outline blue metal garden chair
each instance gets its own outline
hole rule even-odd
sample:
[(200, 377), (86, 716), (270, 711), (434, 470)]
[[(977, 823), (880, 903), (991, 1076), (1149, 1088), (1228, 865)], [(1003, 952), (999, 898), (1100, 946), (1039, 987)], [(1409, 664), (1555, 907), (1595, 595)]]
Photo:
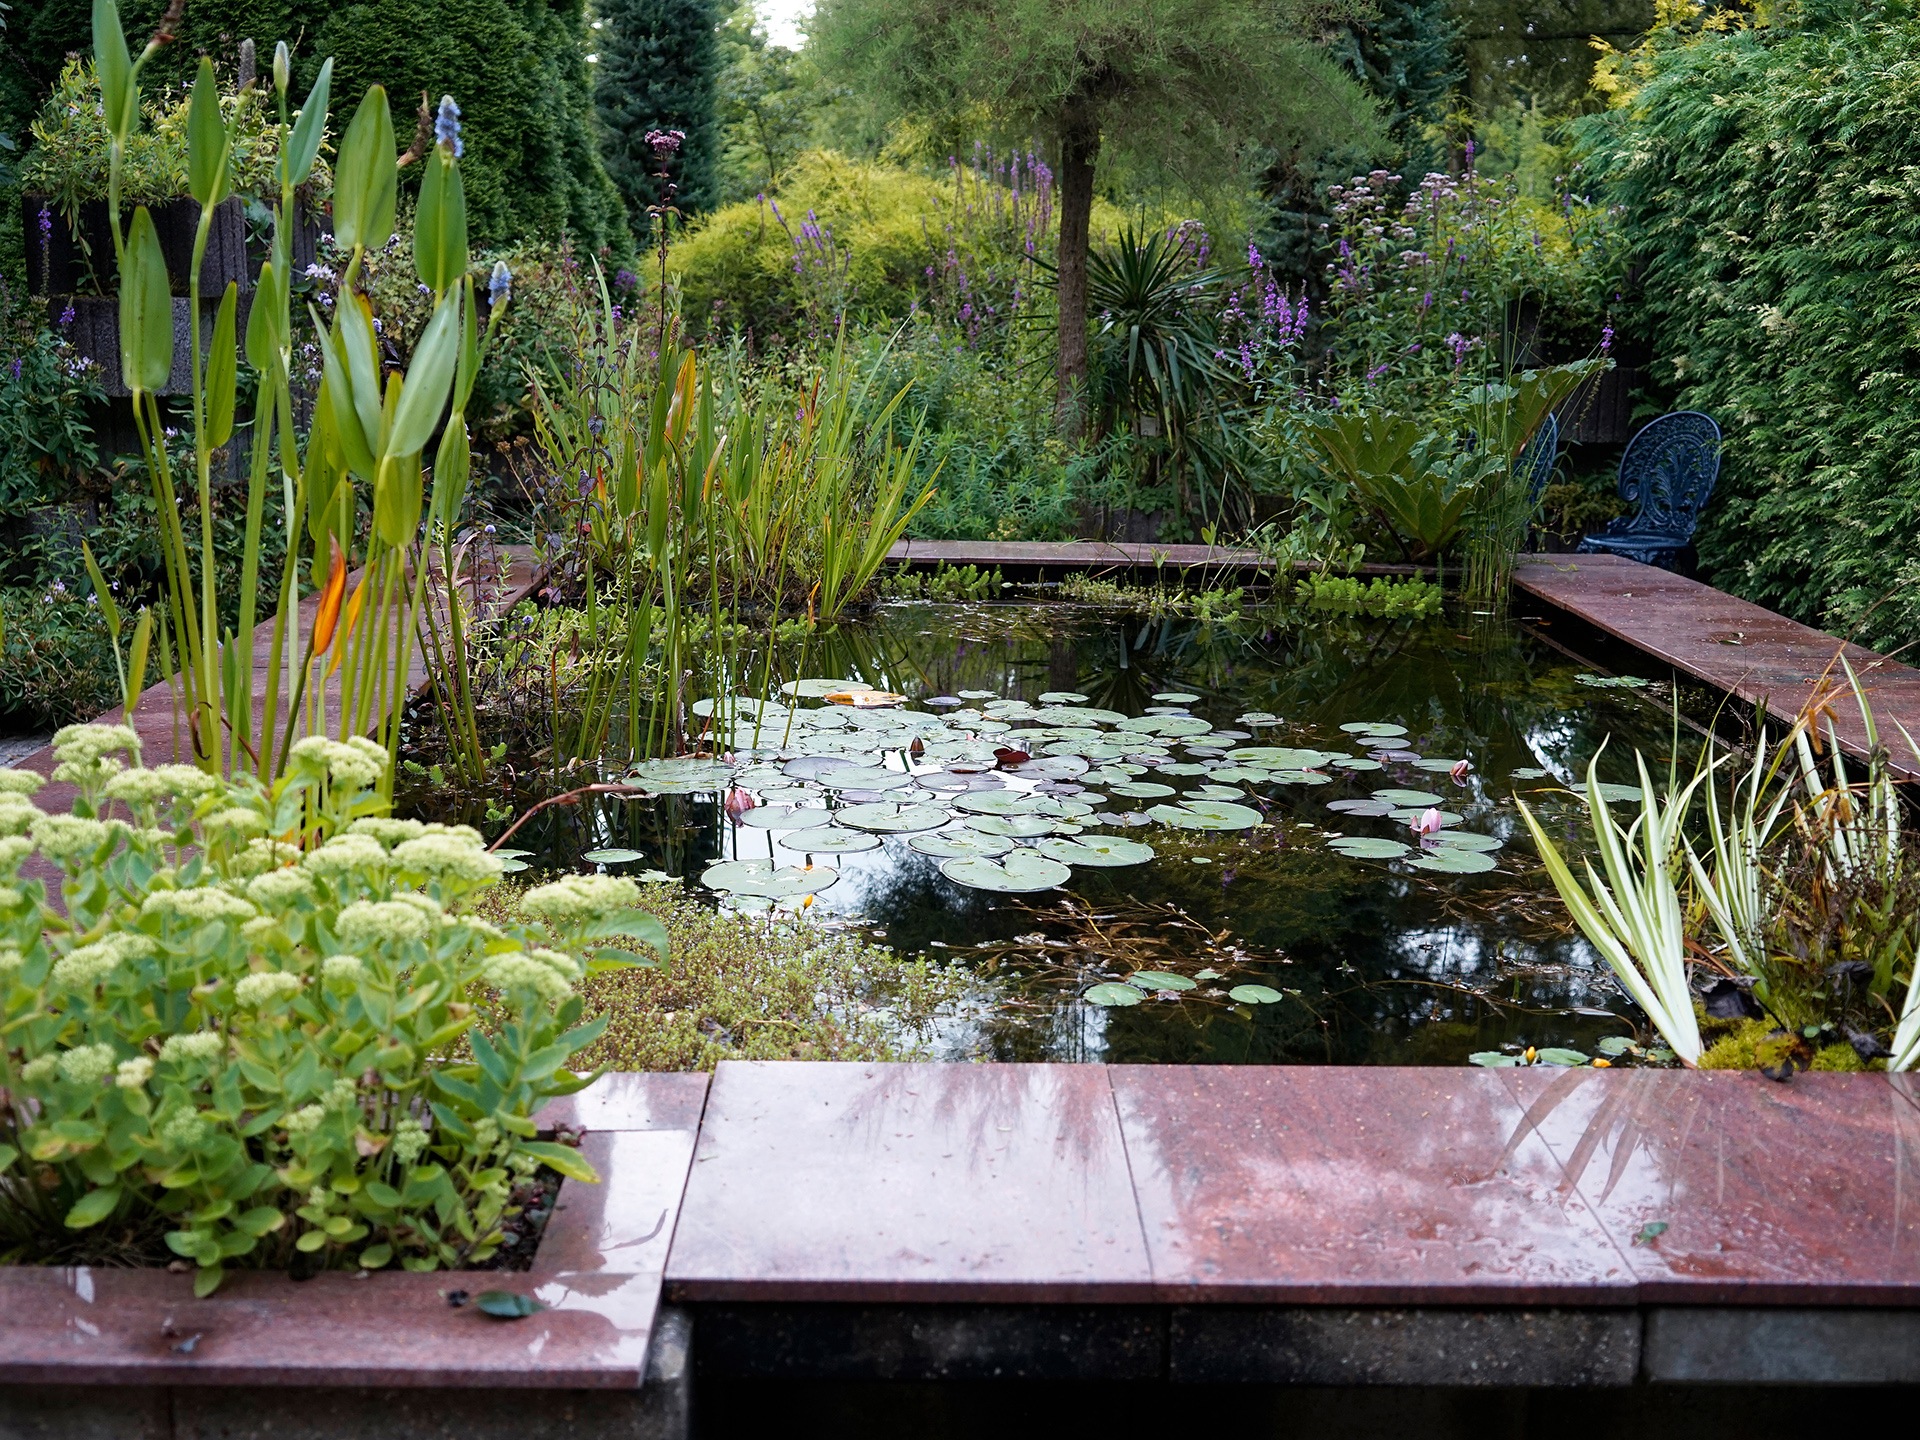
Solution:
[(1520, 457), (1519, 470), (1528, 477), (1529, 513), (1537, 509), (1555, 468), (1559, 444), (1559, 429), (1556, 417), (1549, 413), (1535, 433)]
[(1682, 556), (1689, 550), (1699, 517), (1717, 479), (1722, 441), (1721, 430), (1710, 417), (1697, 411), (1672, 412), (1651, 422), (1632, 438), (1619, 462), (1619, 496), (1633, 508), (1601, 530), (1583, 537), (1577, 553), (1611, 553), (1668, 569), (1677, 569)]

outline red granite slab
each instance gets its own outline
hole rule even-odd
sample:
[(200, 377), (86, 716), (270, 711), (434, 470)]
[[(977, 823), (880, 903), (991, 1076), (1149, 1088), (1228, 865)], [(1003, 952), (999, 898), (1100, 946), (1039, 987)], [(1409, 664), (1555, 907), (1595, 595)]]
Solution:
[[(702, 1093), (681, 1076), (624, 1077), (614, 1086), (599, 1082), (574, 1100), (580, 1110), (605, 1122), (583, 1138), (583, 1151), (602, 1176), (598, 1186), (566, 1181), (530, 1271), (347, 1274), (334, 1271), (297, 1283), (276, 1272), (235, 1272), (211, 1298), (194, 1299), (191, 1276), (163, 1271), (0, 1266), (0, 1383), (277, 1385), (633, 1389), (642, 1383), (668, 1253), (694, 1147), (693, 1128), (642, 1128), (641, 1122), (687, 1116), (687, 1096)], [(545, 1307), (524, 1320), (500, 1321), (447, 1301), (449, 1292), (500, 1288), (531, 1295)]]
[(614, 1182), (589, 1185), (566, 1183), (557, 1199), (554, 1217), (535, 1257), (541, 1272), (663, 1275), (695, 1145), (695, 1131), (654, 1129), (591, 1132), (582, 1139), (582, 1153), (604, 1179), (619, 1177)]
[[(0, 1383), (133, 1384), (272, 1384), (419, 1387), (452, 1386), (635, 1388), (640, 1384), (658, 1299), (659, 1275), (382, 1274), (362, 1279), (334, 1272), (298, 1284), (268, 1271), (234, 1275), (212, 1298), (194, 1300), (190, 1276), (140, 1270), (17, 1268), (0, 1275)], [(471, 1306), (451, 1307), (444, 1293), (497, 1287), (533, 1294), (549, 1307), (523, 1320), (493, 1321)]]
[(631, 1130), (698, 1130), (708, 1090), (709, 1076), (702, 1072), (664, 1073), (614, 1072), (603, 1075), (584, 1091), (552, 1101), (532, 1118), (545, 1131), (564, 1126), (588, 1131)]
[(1513, 1137), (1522, 1112), (1496, 1075), (1485, 1071), (1412, 1068), (1114, 1066), (1111, 1073), (1159, 1295), (1166, 1300), (1298, 1304), (1631, 1304), (1634, 1286), (1626, 1264), (1537, 1136)]
[(1883, 1075), (1806, 1074), (1782, 1085), (1754, 1073), (1516, 1069), (1497, 1072), (1527, 1106), (1525, 1130), (1544, 1139), (1626, 1256), (1646, 1301), (1822, 1305), (1920, 1303), (1920, 1112)]
[(1081, 1301), (1147, 1299), (1151, 1278), (1106, 1075), (1099, 1066), (729, 1062), (716, 1072), (667, 1273), (670, 1297), (691, 1300)]
[[(1792, 718), (1822, 684), (1847, 683), (1834, 658), (1843, 652), (1865, 688), (1883, 742), (1899, 778), (1920, 781), (1920, 758), (1906, 745), (1895, 722), (1920, 738), (1920, 671), (1684, 577), (1619, 556), (1524, 556), (1515, 567), (1514, 583), (1522, 590), (1601, 629), (1685, 673), (1751, 703), (1765, 702), (1772, 715)], [(1866, 733), (1850, 694), (1834, 706), (1835, 727), (1843, 748), (1860, 757), (1868, 752)]]

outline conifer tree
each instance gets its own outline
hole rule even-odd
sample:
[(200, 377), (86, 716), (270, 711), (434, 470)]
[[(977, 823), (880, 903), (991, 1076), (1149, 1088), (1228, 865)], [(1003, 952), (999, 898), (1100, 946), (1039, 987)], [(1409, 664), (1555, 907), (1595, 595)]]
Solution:
[(627, 203), (630, 222), (637, 234), (647, 229), (647, 207), (660, 199), (654, 154), (644, 138), (651, 131), (679, 130), (686, 137), (669, 167), (677, 191), (673, 203), (684, 212), (696, 213), (716, 201), (719, 131), (716, 81), (721, 59), (715, 30), (720, 19), (714, 0), (600, 0), (598, 7), (596, 95), (605, 166)]

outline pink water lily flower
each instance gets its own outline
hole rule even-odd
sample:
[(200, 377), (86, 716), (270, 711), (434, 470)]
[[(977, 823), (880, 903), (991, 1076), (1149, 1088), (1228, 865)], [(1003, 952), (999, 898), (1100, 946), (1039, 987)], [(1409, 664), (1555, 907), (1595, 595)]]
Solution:
[(1472, 767), (1470, 760), (1462, 759), (1454, 763), (1449, 772), (1451, 780), (1457, 785), (1464, 785)]
[(1436, 833), (1442, 829), (1444, 822), (1441, 812), (1436, 808), (1428, 808), (1419, 816), (1408, 823), (1414, 834), (1423, 838)]
[(747, 790), (739, 787), (733, 787), (726, 792), (723, 802), (723, 808), (728, 817), (737, 824), (747, 812), (756, 807), (757, 802)]

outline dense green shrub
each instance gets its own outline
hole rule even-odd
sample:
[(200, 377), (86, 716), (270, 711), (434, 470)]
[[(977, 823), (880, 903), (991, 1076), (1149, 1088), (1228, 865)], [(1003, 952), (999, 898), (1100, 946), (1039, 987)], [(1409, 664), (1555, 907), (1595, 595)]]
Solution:
[[(575, 1150), (537, 1140), (529, 1117), (546, 1099), (581, 1087), (566, 1062), (606, 1028), (586, 1021), (575, 986), (591, 970), (643, 957), (584, 948), (614, 929), (665, 948), (659, 922), (633, 909), (639, 887), (625, 879), (569, 876), (524, 895), (521, 922), (501, 925), (473, 914), (473, 901), (503, 870), (474, 831), (388, 818), (377, 790), (388, 757), (370, 742), (309, 738), (294, 745), (287, 774), (268, 789), (247, 778), (224, 781), (192, 766), (140, 767), (138, 738), (126, 727), (76, 726), (55, 737), (56, 778), (79, 786), (71, 815), (44, 813), (29, 800), (41, 777), (0, 771), (0, 1015), (0, 1248), (8, 1259), (153, 1261), (170, 1253), (197, 1265), (196, 1292), (213, 1289), (227, 1264), (435, 1268), (482, 1262), (509, 1241), (520, 1188), (543, 1163), (580, 1180), (596, 1178)], [(35, 854), (59, 871), (58, 894), (18, 871)]]
[[(600, 162), (588, 72), (584, 0), (269, 0), (226, 0), (220, 5), (189, 3), (177, 42), (157, 56), (146, 84), (186, 81), (201, 52), (215, 56), (224, 77), (231, 76), (241, 39), (254, 39), (262, 68), (280, 39), (296, 47), (295, 93), (304, 94), (324, 56), (334, 56), (333, 94), (356, 98), (374, 83), (386, 86), (401, 141), (412, 134), (423, 91), (432, 102), (451, 92), (463, 109), (463, 179), (473, 236), (485, 244), (568, 233), (584, 248), (628, 248), (622, 203)], [(90, 0), (22, 0), (9, 32), (7, 60), (50, 86), (68, 52), (90, 52)], [(167, 0), (127, 0), (120, 6), (126, 30), (136, 50), (167, 6)]]
[[(1618, 108), (1583, 123), (1589, 172), (1607, 187), (1642, 270), (1645, 314), (1660, 357), (1655, 379), (1671, 387), (1676, 404), (1712, 413), (1729, 436), (1722, 475), (1698, 536), (1703, 571), (1714, 583), (1801, 619), (1845, 630), (1860, 625), (1869, 643), (1913, 639), (1920, 631), (1920, 357), (1913, 318), (1920, 309), (1920, 177), (1911, 158), (1920, 109), (1920, 18), (1910, 0), (1858, 0), (1844, 7), (1803, 5), (1770, 27), (1663, 37), (1632, 58)], [(1895, 586), (1905, 587), (1893, 603), (1873, 608)]]
[(665, 167), (677, 189), (673, 203), (688, 215), (704, 211), (718, 200), (716, 165), (719, 143), (716, 79), (719, 66), (715, 0), (601, 0), (597, 7), (595, 91), (603, 157), (609, 174), (626, 200), (630, 225), (637, 235), (651, 229), (646, 207), (662, 201), (662, 183), (653, 177), (661, 167), (645, 137), (652, 131), (679, 130), (683, 142)]

